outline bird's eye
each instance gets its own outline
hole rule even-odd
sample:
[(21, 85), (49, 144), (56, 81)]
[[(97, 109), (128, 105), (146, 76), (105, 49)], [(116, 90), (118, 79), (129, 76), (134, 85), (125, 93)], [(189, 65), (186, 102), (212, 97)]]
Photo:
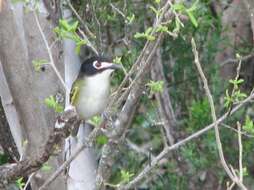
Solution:
[(97, 61), (96, 61), (95, 65), (97, 68), (101, 67), (101, 62)]

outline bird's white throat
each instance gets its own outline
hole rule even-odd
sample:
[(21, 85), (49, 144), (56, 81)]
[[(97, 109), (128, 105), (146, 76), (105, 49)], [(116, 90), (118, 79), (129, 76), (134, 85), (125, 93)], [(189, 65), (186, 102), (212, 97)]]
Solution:
[(96, 74), (92, 76), (84, 76), (85, 78), (84, 83), (80, 88), (80, 93), (78, 98), (76, 107), (78, 112), (82, 119), (88, 119), (94, 116), (95, 115), (102, 113), (105, 108), (107, 104), (110, 90), (110, 74), (114, 71), (112, 70), (106, 70), (104, 71)]

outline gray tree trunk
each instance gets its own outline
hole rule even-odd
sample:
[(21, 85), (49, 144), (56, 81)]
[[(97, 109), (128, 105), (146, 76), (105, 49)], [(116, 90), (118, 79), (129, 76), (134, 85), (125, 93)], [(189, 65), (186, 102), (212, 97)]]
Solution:
[[(237, 49), (243, 48), (249, 45), (253, 45), (253, 39), (254, 19), (253, 15), (254, 5), (253, 0), (244, 0), (240, 1), (236, 0), (233, 0), (227, 8), (223, 9), (222, 16), (222, 25), (224, 32), (222, 33), (222, 37), (227, 43), (221, 43), (220, 49), (223, 50), (218, 52), (216, 59), (216, 63), (222, 63), (229, 59), (233, 59), (236, 57), (236, 53), (240, 53)], [(252, 87), (254, 80), (253, 76), (254, 68), (253, 59), (249, 59), (242, 67), (240, 75), (245, 80), (246, 84), (245, 82), (246, 87)], [(222, 66), (221, 71), (221, 75), (224, 79), (228, 80), (234, 78), (236, 71), (237, 64), (234, 62), (230, 62)]]
[[(31, 12), (26, 12), (20, 3), (13, 5), (8, 1), (3, 1), (2, 8), (0, 15), (0, 63), (1, 61), (0, 74), (1, 78), (0, 83), (0, 94), (2, 102), (10, 128), (19, 152), (22, 157), (32, 157), (40, 151), (40, 147), (45, 143), (49, 133), (49, 129), (54, 127), (55, 119), (55, 115), (54, 111), (49, 109), (44, 103), (45, 98), (60, 92), (63, 94), (59, 81), (52, 69), (47, 66), (45, 72), (35, 72), (31, 61), (38, 59), (48, 59), (48, 54), (35, 21), (35, 18)], [(44, 181), (59, 165), (63, 160), (56, 156), (52, 156), (48, 164), (52, 167), (50, 171), (40, 171), (35, 174), (32, 181), (32, 185), (33, 189), (37, 189)], [(52, 27), (49, 20), (46, 19), (47, 14), (44, 8), (40, 6), (39, 15), (40, 23), (45, 34), (48, 39), (49, 43), (53, 43), (52, 32)], [(65, 189), (65, 180), (60, 175), (50, 186), (48, 190)], [(62, 74), (63, 72), (63, 65), (60, 58), (60, 53), (61, 48), (56, 45), (53, 51), (55, 62)]]

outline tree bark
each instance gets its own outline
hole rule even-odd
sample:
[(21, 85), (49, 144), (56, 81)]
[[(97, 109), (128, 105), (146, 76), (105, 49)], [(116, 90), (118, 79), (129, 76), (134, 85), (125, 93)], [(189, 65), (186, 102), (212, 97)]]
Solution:
[[(45, 139), (49, 136), (49, 128), (54, 127), (55, 119), (55, 115), (54, 111), (49, 109), (44, 103), (45, 98), (58, 93), (62, 93), (62, 89), (58, 88), (61, 86), (55, 74), (51, 68), (47, 66), (44, 72), (35, 72), (32, 63), (33, 60), (44, 59), (48, 59), (48, 54), (37, 26), (32, 12), (25, 12), (22, 4), (20, 3), (13, 5), (8, 1), (3, 1), (3, 5), (0, 14), (0, 59), (2, 63), (2, 70), (5, 76), (8, 89), (1, 87), (0, 92), (4, 109), (9, 122), (10, 128), (13, 134), (20, 129), (20, 136), (13, 136), (18, 148), (20, 155), (27, 158), (32, 157), (40, 152), (40, 147), (45, 143)], [(57, 168), (62, 160), (59, 157), (53, 156), (48, 163), (53, 168), (48, 172), (36, 172), (33, 178), (32, 183), (33, 189), (37, 189), (54, 169)], [(41, 3), (39, 9), (39, 20), (45, 34), (49, 37), (48, 41), (52, 43), (53, 39), (51, 34), (53, 27), (47, 19), (47, 12)], [(53, 52), (56, 65), (63, 74), (63, 65), (61, 64), (60, 53), (61, 47), (54, 46)], [(65, 189), (65, 185), (63, 178), (59, 178), (47, 189)], [(11, 120), (14, 119), (15, 123)]]

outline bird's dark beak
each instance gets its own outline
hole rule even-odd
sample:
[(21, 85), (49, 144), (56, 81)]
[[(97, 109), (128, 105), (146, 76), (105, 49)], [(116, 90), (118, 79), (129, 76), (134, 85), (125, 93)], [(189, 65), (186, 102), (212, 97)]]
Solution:
[(112, 64), (109, 66), (109, 68), (114, 70), (118, 69), (122, 69), (122, 66), (119, 64), (110, 63)]

